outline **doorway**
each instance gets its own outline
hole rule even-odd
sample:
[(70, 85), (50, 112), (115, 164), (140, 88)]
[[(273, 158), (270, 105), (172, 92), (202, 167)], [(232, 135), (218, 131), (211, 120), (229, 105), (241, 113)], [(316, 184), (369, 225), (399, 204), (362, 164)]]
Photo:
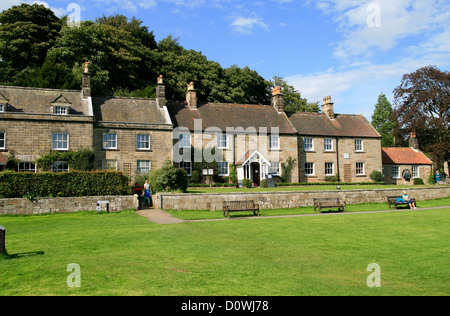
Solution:
[(259, 187), (260, 185), (260, 179), (261, 181), (260, 172), (260, 164), (257, 162), (255, 162), (251, 164), (252, 174), (253, 183), (257, 186)]

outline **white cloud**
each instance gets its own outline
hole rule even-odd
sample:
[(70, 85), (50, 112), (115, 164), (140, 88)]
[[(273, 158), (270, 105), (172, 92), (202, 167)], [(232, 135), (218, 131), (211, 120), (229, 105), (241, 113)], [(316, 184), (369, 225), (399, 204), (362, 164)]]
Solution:
[[(437, 36), (450, 27), (449, 17), (450, 5), (449, 1), (435, 0), (375, 0), (360, 1), (356, 0), (320, 0), (314, 5), (327, 15), (334, 16), (334, 22), (338, 24), (338, 29), (344, 40), (334, 43), (334, 55), (339, 58), (344, 59), (365, 55), (373, 55), (374, 50), (388, 51), (394, 48), (403, 40), (419, 35), (433, 34)], [(367, 21), (375, 17), (379, 22), (379, 27), (375, 27)], [(444, 41), (450, 44), (450, 37)]]
[(0, 1), (0, 12), (1, 12), (8, 9), (14, 5), (19, 5), (19, 4), (24, 1), (16, 0), (4, 0)]
[(255, 27), (258, 27), (266, 29), (269, 27), (262, 21), (262, 19), (258, 17), (249, 17), (251, 18), (239, 16), (235, 18), (234, 18), (233, 22), (230, 25), (235, 32), (242, 34), (252, 34)]

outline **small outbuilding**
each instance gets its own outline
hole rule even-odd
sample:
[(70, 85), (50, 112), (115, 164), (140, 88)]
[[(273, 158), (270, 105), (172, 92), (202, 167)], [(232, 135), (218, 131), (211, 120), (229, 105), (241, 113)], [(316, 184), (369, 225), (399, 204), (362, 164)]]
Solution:
[[(417, 148), (413, 148), (417, 146), (406, 148), (382, 148), (382, 159), (384, 179), (386, 184), (414, 184), (414, 179), (421, 178), (425, 184), (426, 183), (432, 169), (433, 162), (422, 152)], [(415, 145), (413, 140), (412, 145)]]

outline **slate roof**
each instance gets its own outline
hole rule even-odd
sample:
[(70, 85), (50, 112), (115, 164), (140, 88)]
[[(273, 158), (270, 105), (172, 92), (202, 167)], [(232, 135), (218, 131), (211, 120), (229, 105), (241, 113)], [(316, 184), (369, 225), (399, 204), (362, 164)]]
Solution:
[(95, 115), (97, 121), (102, 122), (134, 123), (149, 124), (171, 124), (171, 123), (166, 116), (164, 110), (160, 108), (155, 99), (132, 98), (126, 97), (117, 97), (101, 96), (101, 97), (92, 97), (94, 115)]
[(392, 164), (405, 165), (403, 164), (412, 165), (427, 165), (432, 164), (432, 161), (427, 157), (420, 151), (412, 148), (382, 148), (382, 164)]
[(168, 103), (169, 113), (174, 124), (178, 127), (185, 127), (194, 132), (194, 119), (202, 119), (203, 130), (209, 127), (217, 127), (225, 133), (228, 126), (234, 128), (241, 127), (245, 130), (252, 127), (256, 128), (257, 133), (260, 127), (268, 127), (267, 132), (270, 133), (272, 127), (279, 127), (279, 134), (295, 134), (296, 130), (289, 121), (285, 113), (279, 113), (273, 106), (263, 105), (234, 104), (212, 103), (200, 104), (196, 110), (191, 109), (185, 102), (176, 102), (172, 101)]
[(73, 90), (64, 90), (21, 87), (5, 86), (0, 86), (0, 102), (6, 101), (8, 105), (6, 112), (12, 112), (38, 114), (53, 114), (52, 106), (57, 105), (65, 105), (70, 107), (69, 111), (69, 115), (83, 115), (90, 116), (89, 102), (87, 100), (83, 100), (81, 91)]
[(380, 138), (380, 135), (366, 119), (363, 115), (348, 115), (336, 114), (334, 119), (330, 119), (327, 115), (322, 113), (290, 112), (288, 115), (290, 120), (300, 135), (328, 136), (333, 137), (353, 137), (376, 138)]

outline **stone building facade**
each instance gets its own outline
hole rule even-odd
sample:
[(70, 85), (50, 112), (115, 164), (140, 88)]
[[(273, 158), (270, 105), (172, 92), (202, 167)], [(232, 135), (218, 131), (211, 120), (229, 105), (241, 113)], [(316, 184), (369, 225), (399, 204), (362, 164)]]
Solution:
[[(33, 161), (52, 150), (65, 151), (87, 148), (95, 151), (95, 168), (119, 170), (134, 178), (137, 173), (159, 169), (167, 158), (171, 159), (175, 166), (185, 169), (190, 175), (195, 159), (191, 149), (206, 149), (214, 147), (216, 151), (209, 159), (217, 160), (220, 176), (228, 177), (232, 164), (236, 165), (238, 180), (251, 179), (256, 186), (270, 176), (281, 176), (283, 163), (294, 161), (290, 182), (319, 182), (336, 179), (346, 182), (367, 182), (373, 170), (382, 170), (381, 147), (381, 137), (363, 116), (335, 114), (331, 97), (324, 98), (322, 113), (291, 113), (285, 111), (284, 97), (279, 86), (273, 90), (272, 105), (202, 103), (197, 98), (194, 82), (187, 86), (185, 102), (167, 100), (162, 76), (158, 78), (155, 99), (101, 96), (91, 96), (90, 72), (86, 63), (81, 90), (57, 90), (0, 86), (0, 168), (4, 168), (7, 156), (13, 154), (19, 163), (18, 171), (38, 171)], [(54, 171), (68, 171), (68, 166), (63, 161), (54, 166)]]
[[(91, 96), (90, 74), (87, 64), (83, 74), (82, 90), (61, 90), (0, 86), (0, 151), (2, 170), (8, 156), (12, 154), (18, 162), (18, 171), (38, 172), (39, 168), (35, 164), (36, 159), (52, 151), (75, 151), (81, 149), (90, 149), (95, 151), (95, 168), (121, 171), (133, 178), (138, 173), (161, 167), (166, 158), (171, 158), (171, 138), (173, 127), (165, 103), (160, 104), (158, 99), (149, 99)], [(51, 171), (69, 171), (68, 162), (56, 162)]]

